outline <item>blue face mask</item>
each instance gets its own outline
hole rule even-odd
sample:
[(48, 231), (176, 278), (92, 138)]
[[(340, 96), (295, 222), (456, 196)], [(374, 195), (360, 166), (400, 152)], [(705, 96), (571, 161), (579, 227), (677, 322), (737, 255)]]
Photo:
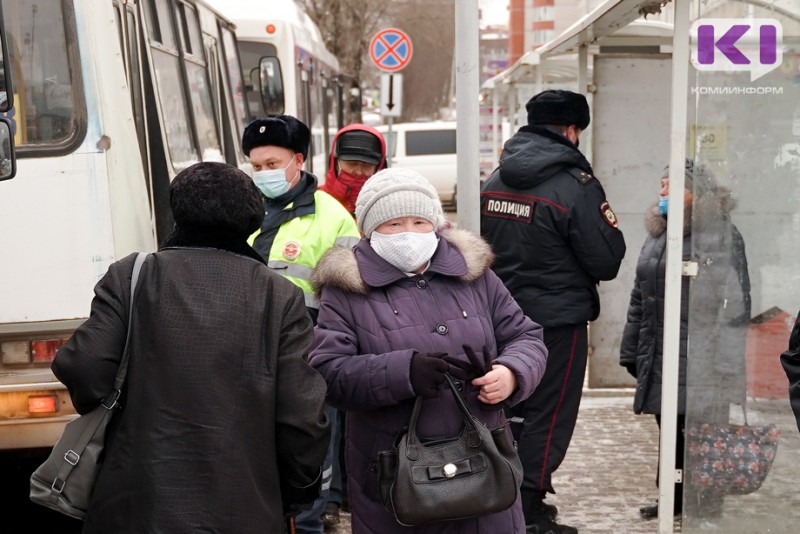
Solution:
[(667, 216), (669, 201), (669, 197), (667, 196), (660, 196), (659, 199), (659, 204), (658, 204), (660, 212), (663, 216)]
[(285, 172), (291, 164), (293, 160), (284, 168), (280, 169), (256, 171), (253, 175), (253, 179), (255, 184), (266, 197), (274, 199), (286, 193), (293, 186), (295, 181), (300, 174), (299, 172), (291, 182), (287, 182)]

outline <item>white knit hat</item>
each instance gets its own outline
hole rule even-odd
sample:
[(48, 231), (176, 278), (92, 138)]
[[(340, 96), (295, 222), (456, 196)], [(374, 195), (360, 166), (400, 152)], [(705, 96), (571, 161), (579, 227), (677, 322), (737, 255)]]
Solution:
[(378, 172), (366, 181), (357, 198), (355, 212), (358, 227), (363, 233), (365, 237), (370, 238), (374, 230), (384, 222), (401, 217), (420, 217), (430, 221), (436, 230), (443, 226), (445, 222), (442, 206), (437, 192), (427, 179), (412, 169), (390, 168)]

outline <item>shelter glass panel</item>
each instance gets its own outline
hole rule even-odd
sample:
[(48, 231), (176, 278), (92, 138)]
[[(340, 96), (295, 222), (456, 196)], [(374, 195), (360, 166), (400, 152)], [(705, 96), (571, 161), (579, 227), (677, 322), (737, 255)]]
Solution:
[(779, 1), (769, 4), (729, 1), (696, 3), (692, 15), (697, 37), (693, 42), (689, 86), (688, 155), (695, 164), (687, 176), (689, 231), (683, 249), (698, 266), (698, 274), (688, 282), (688, 317), (685, 326), (685, 404), (682, 390), (679, 411), (685, 415), (683, 514), (682, 533), (795, 532), (800, 519), (800, 505), (795, 484), (800, 474), (800, 434), (788, 400), (788, 381), (780, 363), (780, 354), (787, 349), (790, 331), (800, 306), (800, 250), (796, 245), (800, 226), (800, 1)]

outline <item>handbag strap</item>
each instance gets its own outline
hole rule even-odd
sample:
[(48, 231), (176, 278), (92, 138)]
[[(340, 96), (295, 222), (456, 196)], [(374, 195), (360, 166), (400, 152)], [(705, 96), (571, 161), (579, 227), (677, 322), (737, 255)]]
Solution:
[(149, 254), (141, 252), (139, 252), (135, 260), (131, 277), (130, 292), (129, 310), (125, 345), (123, 351), (123, 355), (116, 376), (114, 386), (114, 391), (102, 403), (107, 409), (111, 409), (115, 406), (118, 399), (121, 394), (121, 390), (124, 383), (127, 372), (129, 356), (129, 352), (128, 347), (131, 335), (131, 329), (133, 313), (135, 290), (143, 263)]
[[(471, 438), (470, 444), (476, 446), (480, 443), (480, 435), (472, 415), (464, 400), (458, 392), (456, 385), (449, 373), (445, 373), (445, 377), (451, 391), (468, 430), (472, 435), (477, 436), (477, 441), (475, 444)], [(423, 401), (423, 396), (417, 396), (412, 412), (406, 436), (406, 441), (409, 446), (420, 444), (416, 431), (417, 422), (420, 414)]]

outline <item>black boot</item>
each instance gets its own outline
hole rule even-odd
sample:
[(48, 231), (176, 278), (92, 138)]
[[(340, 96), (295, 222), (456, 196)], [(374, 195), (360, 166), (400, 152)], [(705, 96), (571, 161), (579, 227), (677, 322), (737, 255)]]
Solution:
[(523, 491), (522, 496), (523, 510), (526, 523), (526, 530), (527, 534), (576, 534), (579, 532), (573, 527), (557, 524), (555, 521), (558, 512), (555, 506), (544, 503), (546, 492), (527, 492)]
[[(647, 519), (653, 519), (658, 517), (658, 513), (659, 509), (658, 503), (656, 503), (651, 505), (645, 506), (639, 509), (640, 514), (642, 518)], [(682, 503), (680, 500), (676, 500), (674, 504), (674, 516), (680, 516), (682, 512)]]
[(545, 503), (546, 492), (529, 492), (522, 489), (522, 500), (523, 510), (526, 518), (528, 517), (537, 518), (541, 516), (545, 516), (554, 521), (558, 514), (558, 510), (556, 506)]

